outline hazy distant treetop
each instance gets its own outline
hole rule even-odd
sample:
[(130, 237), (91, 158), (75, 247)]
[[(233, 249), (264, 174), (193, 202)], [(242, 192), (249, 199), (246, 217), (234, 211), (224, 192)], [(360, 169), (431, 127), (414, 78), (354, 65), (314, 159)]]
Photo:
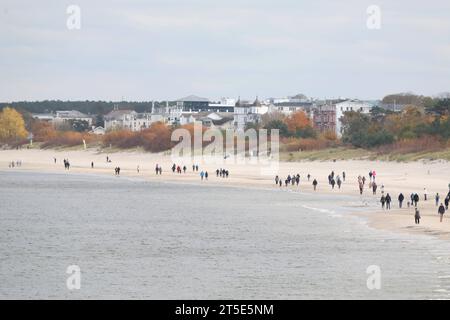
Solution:
[(423, 95), (417, 95), (413, 93), (407, 92), (408, 93), (403, 93), (391, 94), (386, 96), (382, 99), (382, 103), (385, 104), (411, 105), (422, 107), (427, 106), (425, 105), (429, 104), (432, 99), (431, 97), (421, 96)]

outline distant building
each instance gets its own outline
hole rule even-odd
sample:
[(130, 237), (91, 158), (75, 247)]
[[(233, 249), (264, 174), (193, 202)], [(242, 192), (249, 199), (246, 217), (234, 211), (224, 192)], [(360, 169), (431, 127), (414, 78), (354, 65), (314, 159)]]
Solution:
[(247, 124), (255, 124), (261, 121), (261, 116), (269, 112), (270, 108), (270, 105), (261, 103), (258, 98), (252, 103), (245, 102), (240, 99), (236, 103), (234, 110), (234, 128), (238, 130), (244, 130)]
[(165, 123), (169, 125), (177, 125), (182, 124), (181, 121), (181, 117), (183, 113), (183, 106), (178, 104), (174, 106), (170, 106), (168, 101), (165, 105), (166, 106), (153, 107), (152, 110), (152, 114), (151, 114), (153, 121), (159, 121)]
[(201, 112), (197, 113), (183, 113), (180, 120), (180, 125), (190, 124), (196, 122), (201, 122), (202, 126), (210, 128), (214, 127), (215, 128), (226, 129), (233, 128), (233, 115), (228, 112), (221, 112), (223, 113), (215, 112)]
[(325, 132), (329, 131), (336, 132), (336, 124), (337, 120), (336, 113), (336, 105), (322, 105), (314, 108), (313, 115), (313, 123), (315, 128), (321, 132)]
[(345, 100), (347, 101), (340, 102), (335, 104), (336, 116), (336, 133), (338, 137), (342, 136), (342, 125), (341, 118), (344, 116), (345, 112), (359, 112), (365, 114), (370, 114), (373, 107), (373, 105), (369, 103), (359, 100)]
[(199, 97), (194, 95), (190, 95), (190, 96), (179, 99), (176, 102), (178, 107), (183, 109), (183, 111), (188, 112), (199, 112), (210, 111), (209, 108), (209, 100), (206, 98)]
[(236, 100), (231, 98), (223, 98), (218, 102), (210, 102), (208, 106), (208, 110), (212, 112), (218, 112), (233, 113), (236, 102)]
[(32, 114), (32, 117), (35, 119), (42, 121), (48, 122), (52, 122), (55, 117), (55, 115), (50, 113), (44, 113), (40, 114)]
[(152, 123), (156, 122), (150, 113), (138, 113), (132, 110), (120, 110), (116, 109), (104, 116), (105, 128), (106, 131), (121, 129), (127, 129), (133, 131), (139, 131), (144, 130), (150, 127)]
[(57, 126), (75, 121), (85, 121), (90, 127), (93, 122), (93, 117), (80, 112), (76, 110), (70, 110), (68, 111), (56, 111), (55, 114), (48, 113), (44, 114), (33, 114), (33, 118), (43, 121), (52, 122), (53, 125)]
[(273, 103), (273, 110), (275, 110), (287, 116), (291, 115), (291, 114), (296, 112), (301, 111), (305, 112), (307, 115), (311, 115), (312, 110), (314, 106), (313, 102), (307, 101), (303, 102), (297, 101), (299, 102), (288, 101), (286, 102), (279, 102)]

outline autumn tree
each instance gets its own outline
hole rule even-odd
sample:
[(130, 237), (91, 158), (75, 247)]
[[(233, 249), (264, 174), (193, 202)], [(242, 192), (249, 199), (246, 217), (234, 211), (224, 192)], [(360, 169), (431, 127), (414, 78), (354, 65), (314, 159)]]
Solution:
[(0, 112), (0, 141), (8, 142), (15, 141), (26, 138), (27, 134), (28, 134), (25, 128), (25, 123), (23, 118), (21, 114), (14, 109), (7, 107)]
[(147, 129), (141, 132), (141, 138), (144, 149), (148, 151), (155, 152), (159, 152), (164, 151), (170, 149), (172, 144), (171, 139), (171, 132), (169, 128), (164, 124), (159, 122), (153, 124)]
[(289, 132), (291, 136), (294, 136), (304, 138), (314, 137), (315, 133), (312, 127), (311, 122), (305, 112), (301, 111), (293, 112), (289, 117), (287, 117), (285, 121)]
[(46, 142), (56, 138), (57, 134), (57, 133), (54, 127), (51, 123), (44, 121), (40, 121), (38, 120), (33, 123), (31, 127), (31, 133), (32, 131), (34, 137), (34, 141), (41, 142)]

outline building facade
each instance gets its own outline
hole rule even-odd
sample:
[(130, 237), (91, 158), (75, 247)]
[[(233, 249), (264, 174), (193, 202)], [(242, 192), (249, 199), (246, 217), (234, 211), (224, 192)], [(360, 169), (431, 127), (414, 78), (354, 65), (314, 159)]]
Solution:
[(176, 102), (177, 107), (181, 108), (183, 111), (188, 112), (203, 112), (210, 111), (209, 108), (209, 99), (196, 96), (192, 95), (190, 95), (190, 96), (179, 99)]
[(345, 100), (347, 101), (340, 102), (335, 104), (336, 116), (336, 133), (338, 137), (341, 137), (343, 132), (342, 123), (341, 118), (344, 116), (345, 112), (359, 112), (363, 114), (370, 114), (372, 109), (373, 105), (363, 101), (359, 100)]
[(313, 123), (315, 128), (322, 132), (336, 132), (336, 120), (337, 122), (336, 113), (336, 105), (322, 105), (314, 108), (313, 113)]

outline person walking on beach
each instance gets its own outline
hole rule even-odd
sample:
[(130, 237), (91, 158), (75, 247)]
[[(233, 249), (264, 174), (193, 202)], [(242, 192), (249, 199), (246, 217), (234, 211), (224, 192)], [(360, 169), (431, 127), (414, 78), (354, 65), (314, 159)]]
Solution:
[(333, 191), (336, 183), (333, 177), (331, 180), (331, 184)]
[(389, 210), (391, 209), (391, 205), (390, 205), (392, 200), (390, 195), (388, 194), (390, 193), (387, 193), (386, 197), (385, 201), (386, 199), (386, 209)]
[(311, 175), (308, 173), (307, 178), (309, 183)]
[(202, 181), (204, 179), (204, 175), (205, 175), (203, 171), (201, 171), (200, 176)]
[(377, 189), (378, 186), (377, 186), (376, 182), (373, 182), (372, 185), (373, 195), (376, 195)]
[(57, 161), (57, 158), (55, 156), (54, 158), (54, 162), (56, 165)]
[(155, 172), (157, 176), (159, 172), (159, 168), (158, 164), (156, 164), (155, 168)]
[(443, 204), (441, 202), (440, 208), (439, 206), (438, 212), (440, 216), (440, 222), (444, 221), (443, 220), (443, 216), (446, 210)]
[(216, 177), (219, 177), (220, 170), (218, 169), (216, 169)]
[(445, 205), (445, 209), (448, 210), (450, 198), (447, 196), (444, 201)]
[(428, 189), (424, 188), (424, 201), (427, 201), (427, 190)]
[(279, 176), (277, 175), (276, 174), (275, 181), (276, 185), (278, 185), (279, 180)]
[(382, 195), (380, 200), (382, 207), (383, 211), (385, 209), (385, 205), (386, 199), (384, 195)]
[(280, 178), (279, 182), (279, 186), (281, 189), (282, 185), (282, 180)]
[(205, 180), (208, 180), (208, 173), (209, 172), (205, 171)]
[(314, 179), (312, 184), (313, 184), (314, 191), (316, 191), (316, 190), (318, 183), (316, 179)]
[(342, 180), (341, 179), (338, 175), (337, 177), (337, 182), (336, 180), (339, 189), (341, 189)]
[(435, 200), (436, 206), (439, 206), (439, 202), (440, 198), (439, 193), (436, 193)]
[(398, 195), (399, 206), (400, 210), (402, 208), (402, 204), (404, 200), (404, 196), (401, 192), (399, 196)]
[(418, 209), (419, 208), (415, 208), (415, 224), (420, 224), (420, 220), (421, 218), (420, 213)]
[(373, 181), (375, 181), (376, 176), (376, 172), (377, 171), (373, 170), (372, 175)]
[(364, 185), (362, 181), (359, 181), (359, 187), (360, 195), (364, 194), (363, 193), (363, 191)]
[(345, 182), (346, 178), (345, 170), (342, 174), (343, 181)]
[(416, 194), (414, 194), (414, 203), (415, 207), (417, 207), (419, 200), (419, 196), (416, 192)]
[(373, 175), (371, 170), (370, 172), (369, 170), (369, 178), (371, 183), (372, 179), (372, 175)]
[(91, 167), (93, 170), (94, 166), (94, 162), (91, 162)]

